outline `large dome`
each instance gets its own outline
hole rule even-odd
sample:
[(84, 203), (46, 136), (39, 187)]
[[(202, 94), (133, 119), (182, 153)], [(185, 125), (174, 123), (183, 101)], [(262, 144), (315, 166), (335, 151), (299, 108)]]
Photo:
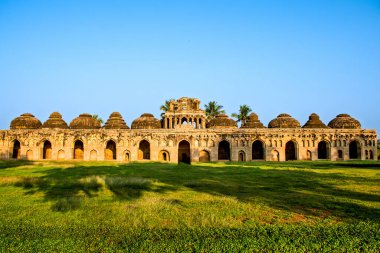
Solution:
[(157, 119), (151, 114), (148, 113), (144, 113), (138, 118), (133, 121), (131, 127), (133, 129), (157, 129), (161, 128), (161, 122)]
[(49, 117), (49, 119), (43, 123), (42, 128), (56, 128), (67, 129), (68, 127), (67, 123), (62, 119), (62, 115), (58, 112), (53, 112)]
[(241, 128), (265, 128), (265, 127), (260, 121), (258, 118), (258, 115), (255, 113), (251, 113), (247, 118), (247, 119), (244, 125), (241, 126)]
[(113, 112), (109, 117), (109, 118), (105, 124), (104, 127), (106, 129), (129, 129), (129, 128), (119, 112)]
[(20, 116), (12, 120), (10, 125), (10, 129), (35, 129), (40, 128), (42, 124), (35, 116), (30, 113), (25, 113)]
[(319, 115), (315, 114), (317, 113), (312, 113), (309, 117), (309, 119), (305, 124), (303, 127), (304, 128), (329, 128), (320, 120)]
[(236, 128), (237, 126), (236, 122), (225, 114), (221, 114), (219, 115), (218, 115), (208, 123), (208, 127), (211, 128), (232, 128), (230, 127)]
[(83, 113), (85, 114), (80, 114), (79, 117), (76, 118), (72, 120), (70, 124), (70, 128), (75, 129), (97, 129), (101, 128), (101, 123), (96, 119), (92, 117), (93, 116), (87, 113)]
[(295, 119), (293, 118), (288, 114), (283, 113), (283, 114), (278, 115), (277, 118), (274, 119), (269, 122), (268, 127), (269, 128), (298, 128), (300, 127), (300, 123)]
[(361, 127), (361, 125), (359, 121), (347, 114), (339, 114), (332, 120), (328, 123), (328, 126), (332, 128), (345, 129), (360, 129)]

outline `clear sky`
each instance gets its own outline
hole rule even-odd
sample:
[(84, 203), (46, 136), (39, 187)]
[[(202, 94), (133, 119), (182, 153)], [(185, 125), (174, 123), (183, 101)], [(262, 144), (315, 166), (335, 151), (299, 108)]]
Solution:
[(312, 112), (318, 113), (326, 124), (339, 113), (347, 113), (359, 120), (364, 128), (380, 130), (380, 1), (351, 0), (243, 1), (238, 0), (162, 1), (118, 1), (40, 0), (36, 1), (0, 0), (0, 129), (8, 129), (11, 120), (23, 113), (30, 112), (44, 122), (53, 111), (59, 111), (68, 123), (81, 113), (99, 114), (105, 121), (113, 111), (119, 111), (130, 127), (132, 121), (144, 112), (150, 112), (159, 117), (159, 107), (167, 99), (185, 96), (200, 98), (202, 105), (213, 100), (222, 104), (228, 115), (238, 111), (239, 105), (248, 104), (265, 125), (283, 111), (290, 114), (304, 124)]

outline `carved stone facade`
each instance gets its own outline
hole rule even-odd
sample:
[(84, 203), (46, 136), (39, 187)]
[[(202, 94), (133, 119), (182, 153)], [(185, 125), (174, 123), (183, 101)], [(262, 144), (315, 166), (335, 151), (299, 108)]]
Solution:
[(269, 128), (265, 128), (259, 120), (257, 114), (252, 114), (245, 125), (240, 128), (227, 116), (223, 115), (211, 121), (210, 128), (206, 128), (206, 116), (204, 111), (199, 108), (199, 99), (182, 98), (172, 102), (168, 111), (161, 122), (150, 114), (144, 114), (133, 122), (130, 130), (119, 113), (112, 113), (105, 126), (101, 127), (86, 114), (82, 114), (71, 122), (69, 127), (64, 123), (60, 114), (56, 112), (43, 124), (31, 114), (24, 114), (11, 122), (11, 130), (0, 130), (0, 158), (5, 160), (10, 159), (21, 159), (36, 160), (40, 159), (63, 160), (89, 160), (146, 161), (189, 162), (228, 161), (257, 161), (316, 160), (333, 160), (368, 159), (377, 160), (377, 135), (375, 130), (360, 129), (360, 123), (356, 120), (345, 114), (340, 115), (326, 126), (315, 113), (311, 115), (308, 122), (301, 128), (298, 121), (287, 114), (281, 114), (269, 123)]

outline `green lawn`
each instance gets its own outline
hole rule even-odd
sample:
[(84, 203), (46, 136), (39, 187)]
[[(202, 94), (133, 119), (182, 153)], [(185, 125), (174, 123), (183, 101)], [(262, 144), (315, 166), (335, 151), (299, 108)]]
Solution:
[(263, 162), (241, 163), (197, 163), (190, 166), (158, 163), (56, 162), (0, 161), (0, 250), (15, 252), (63, 251), (140, 252), (221, 252), (241, 251), (256, 252), (266, 251), (315, 252), (380, 251), (380, 163), (360, 161), (354, 162), (293, 162), (279, 163)]

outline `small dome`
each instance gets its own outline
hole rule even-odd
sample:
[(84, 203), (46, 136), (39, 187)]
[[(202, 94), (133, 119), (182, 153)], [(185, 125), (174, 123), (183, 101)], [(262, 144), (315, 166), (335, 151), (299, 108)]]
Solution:
[(251, 113), (247, 118), (247, 119), (244, 125), (241, 126), (241, 128), (265, 128), (265, 127), (260, 121), (258, 118), (258, 115), (255, 113)]
[(49, 119), (43, 123), (42, 128), (56, 128), (67, 129), (68, 127), (67, 123), (62, 119), (62, 115), (58, 112), (53, 112), (49, 117)]
[(109, 117), (109, 118), (105, 124), (104, 127), (106, 129), (129, 129), (129, 128), (119, 112), (113, 112)]
[(161, 122), (157, 119), (151, 114), (148, 113), (144, 113), (138, 118), (133, 121), (131, 127), (133, 129), (157, 129), (161, 128)]
[(361, 127), (361, 125), (359, 121), (347, 114), (339, 114), (332, 120), (328, 123), (328, 126), (332, 128), (345, 129), (360, 129)]
[(208, 127), (211, 128), (229, 128), (233, 127), (236, 128), (237, 126), (236, 122), (232, 119), (230, 118), (225, 114), (221, 114), (219, 115), (218, 115), (208, 123)]
[(305, 124), (303, 127), (304, 128), (329, 128), (320, 120), (319, 115), (315, 114), (317, 113), (312, 113), (309, 117), (309, 119)]
[(20, 116), (12, 120), (10, 125), (10, 129), (36, 129), (40, 128), (42, 124), (41, 123), (35, 116), (29, 113), (25, 113)]
[(274, 119), (269, 122), (268, 127), (269, 128), (296, 128), (300, 127), (300, 123), (295, 119), (293, 118), (288, 114), (283, 113), (283, 114), (278, 115), (277, 118)]
[(84, 114), (80, 114), (79, 117), (73, 119), (70, 124), (70, 128), (75, 129), (99, 129), (101, 126), (101, 124), (97, 119), (93, 118), (91, 114), (85, 113)]

